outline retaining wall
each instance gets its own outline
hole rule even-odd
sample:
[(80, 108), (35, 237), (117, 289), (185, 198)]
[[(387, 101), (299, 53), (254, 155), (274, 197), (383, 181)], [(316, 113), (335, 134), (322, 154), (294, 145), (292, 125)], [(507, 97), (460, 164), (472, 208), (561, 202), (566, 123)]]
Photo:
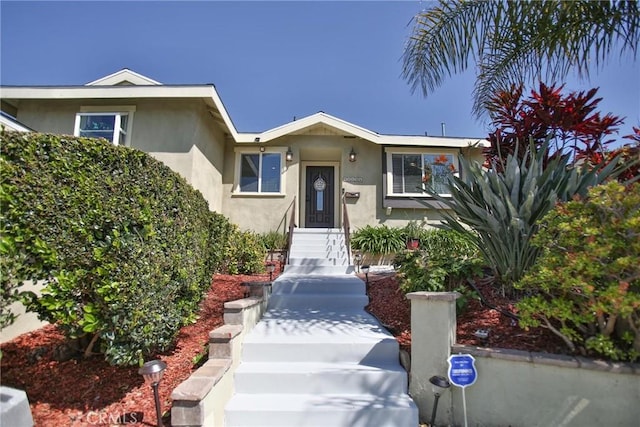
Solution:
[[(447, 358), (454, 353), (471, 354), (475, 359), (477, 378), (475, 383), (465, 389), (468, 426), (523, 426), (574, 427), (602, 426), (637, 427), (640, 414), (640, 364), (612, 363), (585, 358), (457, 345), (455, 341), (456, 322), (455, 307), (456, 293), (438, 293), (419, 292), (408, 294), (411, 303), (412, 345), (410, 381), (410, 392), (420, 410), (421, 421), (429, 422), (435, 399), (428, 379), (435, 374), (447, 377)], [(436, 425), (464, 425), (462, 389), (453, 386), (439, 399)]]
[(240, 362), (242, 343), (246, 334), (257, 324), (266, 309), (270, 293), (270, 287), (264, 286), (262, 296), (254, 296), (235, 301), (224, 303), (224, 325), (211, 331), (209, 335), (209, 359), (186, 380), (173, 390), (171, 397), (173, 401), (171, 413), (171, 420), (172, 426), (180, 427), (211, 426), (220, 427), (224, 425), (224, 408), (234, 392), (233, 383), (234, 372)]

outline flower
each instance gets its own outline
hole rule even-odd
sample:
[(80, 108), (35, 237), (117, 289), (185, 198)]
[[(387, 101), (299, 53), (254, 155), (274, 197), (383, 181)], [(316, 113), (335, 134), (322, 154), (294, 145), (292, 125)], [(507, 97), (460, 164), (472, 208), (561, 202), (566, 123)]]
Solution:
[(437, 164), (444, 164), (448, 163), (448, 158), (446, 155), (442, 154), (435, 158), (434, 163)]

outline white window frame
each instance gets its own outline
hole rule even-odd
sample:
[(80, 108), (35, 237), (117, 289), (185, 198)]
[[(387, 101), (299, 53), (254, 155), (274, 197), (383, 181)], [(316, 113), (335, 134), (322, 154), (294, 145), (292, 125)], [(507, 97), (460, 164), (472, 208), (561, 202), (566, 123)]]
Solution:
[[(98, 116), (111, 115), (115, 116), (113, 140), (113, 145), (131, 146), (131, 141), (133, 118), (134, 113), (136, 110), (136, 106), (82, 106), (77, 114), (75, 118), (74, 131), (74, 136), (80, 136), (80, 125), (82, 117), (93, 115)], [(121, 143), (120, 138), (120, 133), (122, 116), (128, 116), (126, 129), (123, 129), (125, 136), (124, 144)]]
[[(234, 185), (232, 194), (235, 196), (242, 196), (279, 197), (285, 195), (285, 173), (287, 169), (285, 155), (288, 147), (269, 147), (262, 151), (257, 147), (249, 147), (245, 148), (235, 148), (235, 170)], [(262, 154), (280, 154), (280, 192), (261, 192), (262, 176)], [(258, 192), (253, 192), (241, 191), (240, 184), (242, 160), (242, 154), (253, 154), (260, 155), (258, 178)]]
[[(391, 147), (385, 149), (386, 161), (386, 197), (430, 197), (429, 193), (393, 193), (393, 169), (392, 158), (393, 154), (402, 154), (419, 155), (422, 159), (424, 154), (433, 155), (452, 155), (453, 159), (453, 164), (455, 168), (454, 176), (459, 176), (459, 159), (460, 151), (456, 149), (441, 148), (439, 149), (431, 148), (409, 147), (405, 148)], [(444, 197), (450, 197), (449, 193), (438, 194)]]

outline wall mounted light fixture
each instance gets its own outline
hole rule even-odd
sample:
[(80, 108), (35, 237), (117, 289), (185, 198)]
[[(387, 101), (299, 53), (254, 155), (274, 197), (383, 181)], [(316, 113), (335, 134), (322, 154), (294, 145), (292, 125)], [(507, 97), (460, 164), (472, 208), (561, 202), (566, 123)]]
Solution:
[(290, 147), (289, 147), (286, 153), (286, 157), (285, 155), (286, 161), (292, 161), (293, 159), (293, 153)]
[(264, 146), (260, 146), (259, 150), (261, 151), (259, 152), (265, 152), (265, 148)]
[(353, 148), (352, 148), (349, 154), (349, 158), (348, 156), (350, 162), (355, 162), (356, 160), (356, 153)]

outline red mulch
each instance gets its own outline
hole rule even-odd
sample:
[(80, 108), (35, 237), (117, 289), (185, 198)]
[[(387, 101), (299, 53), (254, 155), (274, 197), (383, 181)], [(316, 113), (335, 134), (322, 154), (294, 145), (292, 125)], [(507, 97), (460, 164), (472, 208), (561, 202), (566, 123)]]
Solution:
[[(26, 390), (36, 427), (48, 427), (100, 425), (109, 426), (124, 424), (128, 426), (156, 426), (155, 406), (151, 387), (145, 384), (136, 367), (112, 367), (99, 356), (84, 359), (80, 358), (62, 362), (54, 360), (54, 350), (64, 343), (64, 338), (55, 325), (49, 325), (36, 331), (22, 335), (0, 347), (3, 356), (0, 362), (1, 375), (0, 384)], [(202, 302), (198, 321), (180, 330), (175, 348), (154, 357), (163, 360), (167, 365), (159, 390), (164, 426), (170, 426), (171, 391), (192, 374), (194, 363), (200, 354), (206, 352), (209, 332), (222, 324), (224, 302), (243, 298), (244, 292), (241, 281), (268, 281), (268, 275), (246, 276), (215, 275), (209, 292)]]
[[(532, 328), (526, 331), (519, 327), (515, 321), (495, 310), (482, 305), (479, 299), (471, 299), (463, 313), (457, 316), (457, 343), (475, 346), (512, 349), (517, 350), (546, 352), (559, 354), (567, 352), (567, 348), (559, 338), (546, 328)], [(410, 319), (410, 302), (399, 288), (395, 275), (370, 275), (369, 295), (370, 302), (366, 309), (381, 321), (399, 341), (401, 348), (410, 351), (411, 340)], [(487, 300), (496, 306), (514, 312), (514, 302), (502, 297), (492, 286), (479, 284), (478, 287)], [(479, 329), (489, 329), (489, 337), (485, 340), (478, 339), (473, 333)]]
[[(65, 342), (56, 326), (50, 325), (39, 330), (25, 334), (1, 346), (2, 356), (0, 367), (2, 374), (0, 384), (26, 390), (36, 426), (41, 427), (108, 425), (153, 426), (156, 422), (154, 401), (151, 388), (145, 384), (136, 367), (112, 367), (98, 356), (85, 359), (79, 358), (64, 362), (55, 361), (53, 357), (55, 349)], [(210, 291), (202, 303), (199, 321), (181, 329), (175, 348), (156, 357), (166, 362), (168, 367), (159, 388), (164, 425), (170, 426), (171, 391), (192, 373), (195, 360), (205, 351), (209, 332), (222, 324), (223, 306), (224, 302), (243, 298), (241, 282), (251, 280), (267, 281), (268, 276), (215, 275)], [(458, 342), (464, 344), (554, 352), (563, 351), (562, 344), (545, 329), (524, 332), (508, 318), (483, 307), (476, 301), (472, 301), (465, 313), (458, 318)], [(402, 348), (410, 350), (410, 303), (399, 290), (394, 275), (370, 275), (369, 295), (371, 302), (367, 308), (396, 336)], [(473, 332), (480, 328), (491, 329), (489, 339), (484, 343), (473, 336)], [(510, 303), (489, 293), (490, 289), (483, 289), (495, 304), (506, 307)]]

